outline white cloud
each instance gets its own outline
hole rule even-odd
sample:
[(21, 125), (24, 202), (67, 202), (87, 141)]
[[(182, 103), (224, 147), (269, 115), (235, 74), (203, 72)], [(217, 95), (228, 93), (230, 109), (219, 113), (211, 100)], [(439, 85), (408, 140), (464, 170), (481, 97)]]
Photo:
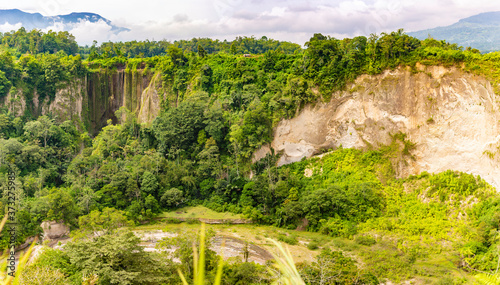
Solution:
[(59, 31), (61, 31), (68, 30), (68, 26), (61, 22), (55, 22), (50, 26), (47, 27), (41, 30), (44, 32), (46, 32), (50, 30), (58, 32)]
[(68, 29), (70, 33), (74, 35), (79, 44), (83, 45), (88, 44), (90, 45), (93, 41), (93, 40), (97, 40), (99, 42), (103, 42), (111, 40), (117, 37), (111, 31), (112, 27), (108, 24), (102, 20), (97, 21), (99, 22), (81, 21), (78, 23), (71, 25), (69, 29)]
[(287, 9), (286, 7), (274, 7), (270, 10), (272, 11), (264, 11), (262, 14), (262, 15), (276, 17), (282, 17), (284, 16)]
[(365, 2), (357, 0), (355, 1), (347, 1), (341, 2), (338, 6), (338, 11), (342, 13), (347, 16), (356, 13), (365, 12), (370, 9), (369, 8), (369, 7)]
[(22, 27), (22, 23), (13, 24), (7, 23), (0, 25), (0, 32), (9, 32), (13, 30), (17, 30)]
[[(323, 4), (319, 1), (310, 1), (307, 6), (281, 1), (272, 1), (266, 2), (267, 8), (256, 12), (257, 8), (249, 9), (245, 6), (239, 7), (228, 0), (221, 0), (214, 3), (226, 8), (224, 16), (212, 21), (193, 18), (175, 17), (173, 21), (162, 21), (150, 22), (146, 25), (138, 25), (131, 27), (132, 32), (119, 34), (117, 38), (138, 39), (150, 38), (176, 40), (174, 39), (188, 39), (194, 37), (211, 37), (232, 39), (235, 35), (258, 36), (265, 35), (284, 40), (294, 41), (302, 44), (310, 38), (313, 33), (320, 32), (341, 38), (346, 36), (367, 35), (373, 33), (388, 32), (405, 26), (408, 20), (413, 23), (412, 27), (418, 24), (423, 28), (429, 23), (424, 20), (435, 13), (427, 12), (436, 10), (435, 2), (424, 3), (424, 7), (417, 9), (423, 2), (419, 0), (418, 5), (415, 0), (406, 1), (390, 0), (378, 0), (370, 2), (358, 0), (337, 2), (337, 5)], [(270, 6), (271, 3), (280, 4), (279, 6)], [(418, 10), (418, 16), (412, 15)]]

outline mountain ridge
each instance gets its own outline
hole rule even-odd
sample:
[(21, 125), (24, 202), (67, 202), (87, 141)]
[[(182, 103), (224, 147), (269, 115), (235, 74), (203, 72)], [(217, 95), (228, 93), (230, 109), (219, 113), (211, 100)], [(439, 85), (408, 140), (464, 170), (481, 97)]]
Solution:
[(492, 12), (488, 12), (482, 13), (459, 20), (458, 24), (459, 23), (464, 22), (482, 24), (488, 24), (495, 23), (499, 25), (500, 25), (500, 11), (494, 11)]
[(484, 53), (496, 51), (500, 50), (500, 11), (494, 11), (477, 14), (460, 20), (452, 25), (417, 31), (408, 33), (408, 35), (424, 40), (430, 36), (435, 39), (440, 40), (444, 40), (451, 43), (456, 43), (464, 48), (468, 47), (475, 48)]
[(37, 12), (33, 13), (25, 12), (18, 9), (0, 9), (0, 24), (8, 24), (15, 25), (19, 23), (28, 30), (37, 29), (42, 29), (50, 27), (57, 23), (61, 23), (65, 25), (65, 27), (71, 26), (79, 23), (83, 21), (88, 21), (92, 23), (96, 23), (102, 21), (112, 27), (112, 32), (117, 33), (130, 30), (128, 28), (120, 27), (113, 25), (111, 21), (98, 14), (90, 12), (73, 12), (68, 14), (52, 16), (45, 16)]

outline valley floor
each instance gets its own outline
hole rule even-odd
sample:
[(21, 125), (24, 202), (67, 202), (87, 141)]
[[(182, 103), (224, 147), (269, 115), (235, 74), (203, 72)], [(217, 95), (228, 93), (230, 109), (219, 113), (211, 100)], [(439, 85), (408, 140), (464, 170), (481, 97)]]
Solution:
[[(289, 249), (297, 264), (315, 262), (317, 256), (324, 249), (330, 249), (336, 251), (341, 251), (344, 255), (354, 259), (359, 267), (381, 274), (377, 276), (382, 284), (473, 284), (473, 275), (458, 268), (460, 262), (458, 252), (439, 252), (428, 254), (424, 257), (411, 257), (398, 248), (398, 238), (380, 235), (372, 245), (363, 245), (358, 240), (336, 237), (331, 237), (315, 232), (289, 230), (268, 226), (249, 224), (232, 225), (228, 224), (206, 224), (207, 230), (215, 233), (211, 243), (211, 249), (220, 254), (227, 260), (237, 260), (242, 261), (245, 244), (249, 243), (249, 262), (254, 262), (264, 265), (273, 258), (271, 253), (276, 253), (276, 248), (270, 239), (280, 241)], [(155, 246), (162, 238), (169, 238), (190, 233), (197, 233), (200, 228), (200, 223), (170, 223), (163, 221), (156, 222), (135, 227), (131, 229), (143, 240), (142, 245), (149, 251), (156, 251)], [(173, 212), (166, 212), (161, 216), (171, 216), (177, 213), (186, 211), (189, 216), (200, 218), (213, 218), (212, 211), (201, 206), (180, 209)], [(231, 213), (218, 213), (223, 217), (227, 218)], [(201, 212), (209, 212), (208, 216), (197, 215)]]

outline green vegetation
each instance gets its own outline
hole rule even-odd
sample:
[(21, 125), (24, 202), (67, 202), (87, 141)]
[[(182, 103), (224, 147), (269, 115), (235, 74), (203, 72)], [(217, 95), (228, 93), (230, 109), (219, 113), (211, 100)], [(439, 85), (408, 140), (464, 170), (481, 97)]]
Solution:
[(300, 45), (288, 42), (277, 41), (264, 36), (259, 39), (252, 37), (238, 37), (232, 41), (221, 41), (208, 38), (194, 38), (190, 40), (182, 40), (171, 43), (167, 41), (152, 41), (108, 42), (104, 43), (99, 46), (95, 43), (90, 47), (79, 47), (79, 53), (85, 58), (95, 59), (98, 58), (106, 58), (118, 56), (122, 56), (130, 58), (143, 57), (153, 57), (166, 55), (169, 47), (172, 46), (187, 52), (197, 53), (202, 58), (208, 55), (223, 52), (234, 54), (263, 54), (268, 51), (274, 51), (279, 50), (288, 54), (301, 50)]
[[(393, 142), (368, 151), (340, 148), (323, 156), (276, 168), (279, 154), (272, 152), (255, 163), (251, 162), (252, 153), (272, 140), (272, 130), (281, 119), (293, 117), (305, 105), (328, 99), (361, 74), (377, 74), (387, 69), (408, 66), (416, 70), (416, 64), (456, 66), (487, 77), (494, 83), (499, 83), (498, 54), (483, 55), (432, 39), (420, 41), (399, 31), (375, 36), (340, 40), (315, 33), (304, 50), (295, 45), (267, 39), (239, 38), (231, 43), (200, 39), (169, 44), (162, 42), (107, 43), (91, 47), (86, 60), (72, 50), (74, 41), (69, 34), (42, 33), (19, 31), (2, 35), (2, 52), (0, 56), (0, 97), (16, 94), (25, 98), (26, 106), (21, 117), (13, 110), (22, 108), (12, 97), (0, 110), (0, 155), (3, 163), (0, 167), (0, 187), (8, 185), (7, 167), (14, 169), (18, 204), (18, 243), (41, 232), (39, 225), (44, 220), (60, 220), (72, 227), (75, 239), (61, 251), (47, 249), (27, 272), (38, 275), (51, 270), (54, 281), (63, 277), (68, 283), (77, 284), (97, 278), (101, 284), (179, 284), (178, 267), (190, 283), (195, 278), (192, 245), (199, 238), (189, 234), (161, 243), (164, 249), (176, 249), (167, 253), (146, 253), (134, 235), (119, 228), (135, 224), (153, 222), (156, 217), (233, 219), (243, 217), (274, 228), (267, 236), (304, 249), (306, 240), (319, 257), (298, 267), (306, 284), (324, 284), (325, 280), (350, 284), (375, 284), (387, 279), (396, 282), (416, 278), (430, 282), (445, 282), (443, 276), (456, 283), (476, 270), (494, 273), (497, 267), (499, 242), (497, 233), (500, 197), (481, 177), (450, 171), (397, 179), (394, 166), (411, 159), (415, 145), (402, 133), (393, 134)], [(132, 100), (115, 114), (108, 114), (111, 97), (116, 82), (127, 82), (124, 93), (132, 99), (137, 81), (153, 74), (160, 76), (162, 93), (160, 115), (150, 124), (140, 124), (134, 111), (138, 103)], [(84, 81), (93, 98), (84, 98), (82, 119), (75, 116), (66, 121), (34, 104), (35, 100), (52, 102), (58, 89)], [(221, 282), (225, 284), (270, 283), (277, 278), (263, 266), (241, 262), (224, 262)], [(208, 247), (204, 245), (207, 280), (214, 280), (218, 258)], [(315, 239), (304, 240), (294, 229), (318, 233)], [(5, 215), (8, 195), (2, 194), (0, 214)], [(5, 248), (10, 237), (3, 232), (0, 242)], [(52, 36), (56, 44), (48, 50), (44, 48)], [(176, 265), (169, 258), (169, 254), (182, 262)], [(123, 75), (123, 81), (117, 81), (117, 74)], [(41, 43), (39, 48), (28, 43)]]
[(216, 212), (212, 210), (202, 206), (198, 205), (198, 206), (180, 208), (173, 211), (161, 213), (158, 217), (173, 218), (177, 218), (208, 219), (225, 220), (240, 219), (242, 218), (240, 214), (236, 214), (228, 212)]
[(45, 33), (39, 30), (34, 29), (29, 32), (23, 27), (17, 31), (7, 32), (0, 35), (1, 44), (7, 48), (15, 51), (15, 55), (19, 56), (28, 53), (32, 54), (45, 53), (54, 54), (58, 52), (63, 52), (68, 55), (75, 55), (78, 51), (79, 48), (75, 40), (75, 37), (66, 31), (57, 32), (49, 31)]

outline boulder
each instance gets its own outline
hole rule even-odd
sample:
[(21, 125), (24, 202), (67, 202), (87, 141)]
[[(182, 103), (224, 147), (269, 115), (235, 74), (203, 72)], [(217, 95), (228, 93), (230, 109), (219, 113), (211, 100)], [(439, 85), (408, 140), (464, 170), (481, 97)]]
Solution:
[(44, 221), (41, 225), (42, 228), (44, 233), (44, 239), (55, 239), (64, 237), (69, 235), (70, 231), (70, 227), (66, 225), (61, 222), (53, 221)]

